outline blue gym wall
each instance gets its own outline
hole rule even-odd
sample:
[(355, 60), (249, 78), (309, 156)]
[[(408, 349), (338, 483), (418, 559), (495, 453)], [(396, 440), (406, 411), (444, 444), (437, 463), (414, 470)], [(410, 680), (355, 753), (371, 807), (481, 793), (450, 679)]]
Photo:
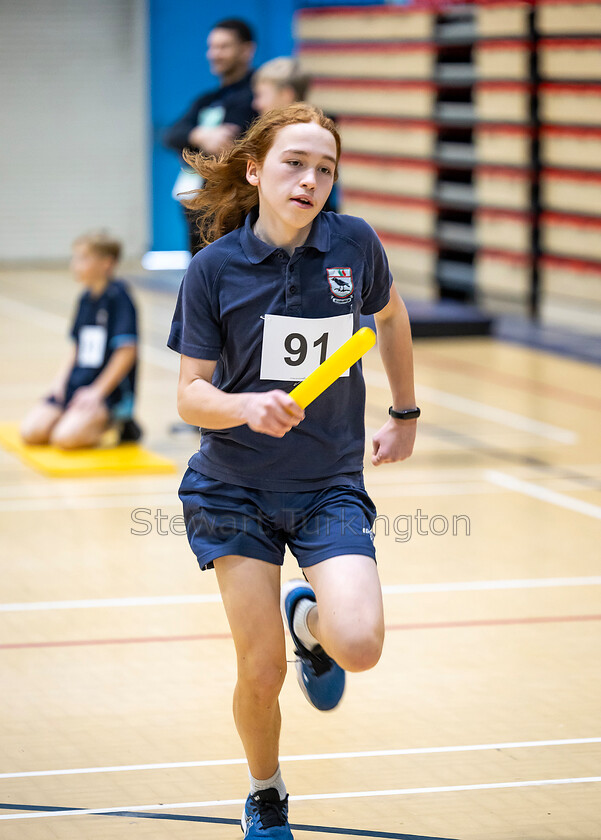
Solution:
[(176, 120), (199, 94), (218, 86), (218, 80), (210, 74), (205, 56), (207, 36), (215, 23), (227, 17), (241, 17), (252, 26), (257, 36), (258, 44), (255, 66), (279, 55), (290, 55), (293, 49), (292, 18), (298, 0), (225, 0), (215, 3), (192, 0), (149, 0), (150, 70), (150, 90), (152, 125), (151, 225), (153, 250), (185, 250), (187, 241), (180, 206), (171, 196), (171, 190), (179, 171), (179, 162), (176, 154), (162, 146), (161, 137), (165, 128)]
[(178, 155), (162, 147), (161, 137), (164, 129), (178, 118), (196, 96), (218, 85), (218, 80), (209, 73), (205, 56), (207, 36), (215, 23), (227, 17), (241, 17), (252, 26), (257, 36), (258, 44), (255, 66), (279, 55), (289, 55), (293, 53), (292, 19), (296, 8), (323, 5), (369, 5), (383, 0), (260, 0), (224, 0), (220, 3), (203, 0), (149, 0), (150, 76), (150, 93), (152, 128), (151, 218), (149, 227), (152, 233), (151, 249), (156, 250), (185, 250), (187, 239), (179, 205), (171, 196), (171, 190), (179, 171)]

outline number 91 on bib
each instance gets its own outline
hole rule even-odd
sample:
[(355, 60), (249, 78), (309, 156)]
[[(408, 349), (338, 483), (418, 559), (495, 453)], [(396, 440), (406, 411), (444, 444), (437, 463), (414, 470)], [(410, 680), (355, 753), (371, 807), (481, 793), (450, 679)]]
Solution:
[[(302, 381), (351, 337), (353, 330), (353, 313), (344, 315), (317, 319), (291, 317), (265, 314), (264, 321), (260, 376), (262, 380)], [(348, 376), (350, 371), (346, 371), (342, 376)]]

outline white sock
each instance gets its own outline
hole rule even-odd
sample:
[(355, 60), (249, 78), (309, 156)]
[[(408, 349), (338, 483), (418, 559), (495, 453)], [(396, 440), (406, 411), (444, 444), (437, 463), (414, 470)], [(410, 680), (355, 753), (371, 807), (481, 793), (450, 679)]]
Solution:
[(268, 779), (264, 780), (255, 779), (249, 771), (250, 787), (250, 794), (252, 795), (261, 790), (266, 790), (270, 788), (275, 788), (278, 792), (281, 801), (285, 799), (287, 792), (286, 787), (283, 781), (279, 764), (275, 774)]
[(315, 605), (315, 601), (308, 598), (302, 598), (296, 603), (293, 619), (293, 628), (294, 632), (300, 641), (309, 651), (319, 644), (319, 642), (308, 628), (307, 619), (308, 614)]

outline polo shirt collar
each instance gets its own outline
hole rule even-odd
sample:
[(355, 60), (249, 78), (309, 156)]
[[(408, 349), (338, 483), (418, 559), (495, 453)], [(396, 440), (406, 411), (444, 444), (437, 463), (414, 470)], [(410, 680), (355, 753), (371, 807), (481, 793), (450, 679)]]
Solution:
[[(253, 264), (258, 264), (280, 248), (264, 242), (255, 235), (252, 228), (258, 217), (258, 207), (255, 207), (247, 216), (241, 232), (241, 246), (248, 260)], [(301, 248), (303, 249), (311, 247), (324, 253), (330, 249), (330, 233), (328, 223), (321, 211), (314, 221), (307, 240)]]
[(322, 210), (315, 219), (308, 237), (302, 248), (307, 248), (311, 247), (321, 252), (325, 253), (329, 251), (330, 247), (330, 231), (327, 219)]

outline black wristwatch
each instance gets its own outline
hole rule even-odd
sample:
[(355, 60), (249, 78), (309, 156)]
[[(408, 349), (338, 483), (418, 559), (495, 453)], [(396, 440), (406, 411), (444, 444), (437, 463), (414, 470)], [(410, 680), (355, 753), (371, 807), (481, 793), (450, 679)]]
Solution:
[(400, 411), (396, 411), (392, 406), (389, 409), (389, 415), (395, 419), (400, 420), (416, 419), (420, 417), (421, 411), (419, 407), (404, 410)]

